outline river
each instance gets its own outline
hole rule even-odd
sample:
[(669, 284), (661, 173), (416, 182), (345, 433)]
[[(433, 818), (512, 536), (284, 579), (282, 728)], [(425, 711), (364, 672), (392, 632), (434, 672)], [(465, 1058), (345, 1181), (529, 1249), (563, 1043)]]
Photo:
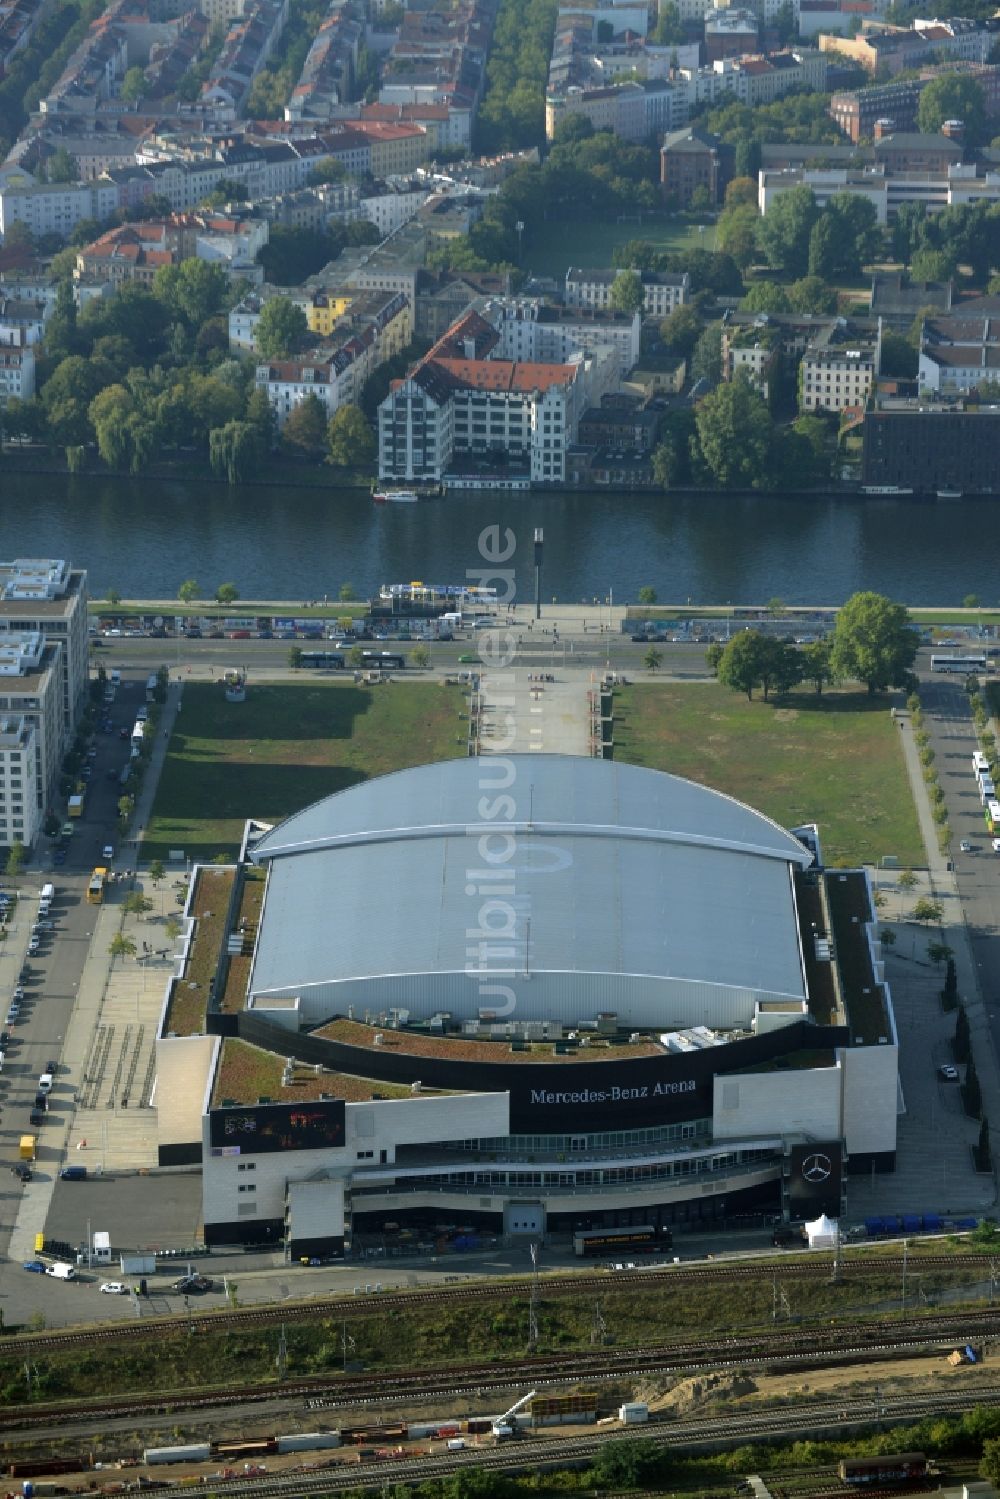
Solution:
[(498, 522), (516, 533), (519, 597), (533, 592), (532, 541), (534, 527), (545, 527), (542, 599), (571, 602), (614, 594), (615, 602), (633, 600), (642, 585), (653, 585), (662, 601), (703, 603), (758, 602), (778, 595), (788, 603), (838, 603), (858, 589), (875, 589), (912, 604), (957, 604), (970, 592), (995, 605), (998, 587), (991, 548), (982, 538), (990, 501), (921, 502), (906, 498), (863, 498), (596, 493), (456, 496), (412, 506), (373, 507), (367, 492), (286, 487), (227, 488), (215, 484), (1, 473), (0, 478), (0, 555), (65, 557), (88, 569), (92, 595), (114, 588), (125, 597), (173, 598), (181, 581), (194, 577), (208, 595), (223, 581), (234, 581), (242, 597), (302, 600), (333, 596), (345, 581), (365, 596), (389, 581), (462, 582), (477, 562), (477, 538), (484, 527)]

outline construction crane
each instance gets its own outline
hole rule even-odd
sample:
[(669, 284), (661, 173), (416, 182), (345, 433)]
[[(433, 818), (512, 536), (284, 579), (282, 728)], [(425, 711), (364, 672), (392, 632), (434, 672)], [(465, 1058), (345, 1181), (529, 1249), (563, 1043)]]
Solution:
[(532, 1390), (513, 1404), (510, 1408), (492, 1422), (492, 1434), (497, 1437), (506, 1434), (502, 1429), (507, 1427), (510, 1420), (519, 1410), (530, 1402), (537, 1395), (537, 1390)]

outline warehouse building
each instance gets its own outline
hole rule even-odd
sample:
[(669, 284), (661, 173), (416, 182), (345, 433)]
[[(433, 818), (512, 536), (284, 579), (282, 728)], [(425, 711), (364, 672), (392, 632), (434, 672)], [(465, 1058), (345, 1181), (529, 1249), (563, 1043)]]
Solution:
[(791, 833), (736, 800), (674, 776), (596, 759), (526, 755), (446, 762), (381, 777), (325, 799), (267, 831), (249, 824), (245, 859), (231, 872), (202, 871), (228, 915), (210, 1002), (195, 1018), (183, 973), (167, 998), (157, 1051), (161, 1165), (202, 1162), (207, 1242), (285, 1241), (291, 1254), (334, 1252), (388, 1223), (428, 1236), (449, 1225), (532, 1237), (623, 1225), (722, 1222), (760, 1213), (797, 1217), (840, 1211), (843, 1170), (893, 1169), (897, 1110), (897, 1037), (873, 929), (874, 907), (864, 871), (823, 871), (815, 829)]

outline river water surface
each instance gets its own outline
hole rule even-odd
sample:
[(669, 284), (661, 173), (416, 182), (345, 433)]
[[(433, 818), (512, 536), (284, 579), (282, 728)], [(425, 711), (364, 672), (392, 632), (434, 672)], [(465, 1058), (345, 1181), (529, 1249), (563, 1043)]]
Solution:
[(789, 603), (838, 603), (857, 589), (872, 588), (910, 603), (958, 604), (970, 592), (990, 604), (1000, 603), (1000, 584), (990, 538), (995, 510), (989, 499), (939, 503), (890, 498), (694, 495), (636, 495), (609, 493), (455, 496), (410, 506), (374, 507), (367, 492), (286, 487), (228, 488), (208, 483), (1, 474), (0, 479), (0, 557), (61, 556), (89, 569), (92, 594), (115, 588), (125, 597), (168, 598), (191, 576), (210, 594), (221, 581), (233, 581), (243, 597), (302, 600), (333, 596), (344, 581), (366, 596), (386, 581), (462, 582), (477, 562), (477, 537), (485, 526), (499, 523), (516, 533), (519, 597), (533, 592), (532, 537), (535, 526), (545, 528), (542, 599), (574, 602), (613, 595), (616, 603), (635, 599), (640, 586), (653, 585), (662, 601), (703, 603), (758, 602), (777, 595)]

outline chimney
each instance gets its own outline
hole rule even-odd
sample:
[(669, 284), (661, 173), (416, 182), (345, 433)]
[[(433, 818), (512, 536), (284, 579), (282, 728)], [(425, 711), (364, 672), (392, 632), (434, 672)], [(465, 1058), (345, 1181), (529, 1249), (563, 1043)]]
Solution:
[(942, 122), (941, 132), (946, 138), (958, 144), (964, 144), (965, 136), (965, 128), (964, 121), (956, 119), (950, 119)]
[(885, 137), (891, 135), (895, 130), (895, 122), (890, 118), (884, 117), (875, 121), (873, 129), (873, 139), (877, 141), (881, 140)]

